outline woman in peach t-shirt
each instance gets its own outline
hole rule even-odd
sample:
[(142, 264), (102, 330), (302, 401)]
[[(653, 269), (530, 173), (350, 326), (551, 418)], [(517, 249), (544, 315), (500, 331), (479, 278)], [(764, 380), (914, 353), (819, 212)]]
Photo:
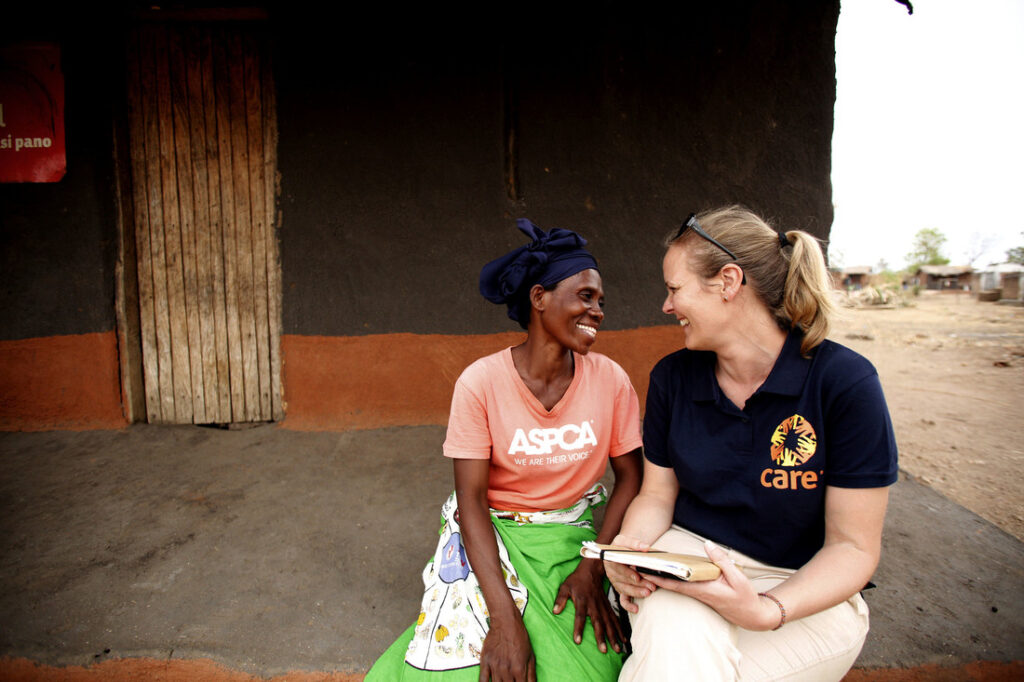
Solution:
[[(604, 317), (602, 280), (584, 239), (572, 231), (555, 228), (547, 233), (523, 218), (516, 223), (533, 241), (486, 265), (481, 274), (481, 293), (490, 301), (508, 306), (508, 315), (528, 331), (524, 343), (477, 360), (464, 371), (455, 385), (444, 452), (454, 463), (455, 491), (442, 508), (442, 525), (437, 551), (423, 572), (425, 590), (419, 618), (377, 661), (366, 680), (615, 680), (621, 667), (622, 634), (610, 605), (602, 562), (578, 556), (583, 540), (610, 541), (618, 532), (626, 507), (640, 489), (641, 449), (638, 399), (623, 368), (605, 356), (589, 352)], [(605, 490), (598, 482), (610, 461), (616, 479), (600, 532), (595, 532), (591, 507), (606, 500)]]

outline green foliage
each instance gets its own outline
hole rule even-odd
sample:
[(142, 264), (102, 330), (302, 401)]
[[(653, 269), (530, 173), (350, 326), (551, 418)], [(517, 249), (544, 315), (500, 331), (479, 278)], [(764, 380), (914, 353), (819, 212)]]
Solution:
[(908, 269), (912, 271), (923, 265), (945, 265), (949, 263), (949, 259), (942, 254), (942, 248), (947, 240), (946, 236), (936, 228), (925, 228), (918, 231), (914, 238), (912, 249), (905, 257), (908, 264)]
[(881, 283), (883, 285), (898, 285), (902, 279), (902, 273), (898, 272), (892, 270), (885, 258), (879, 260), (874, 269), (874, 274), (872, 278), (875, 282)]
[(887, 285), (898, 285), (902, 280), (902, 274), (887, 269), (877, 274), (878, 279), (883, 283)]
[(1024, 246), (1020, 247), (1014, 247), (1008, 250), (1006, 254), (1006, 261), (1012, 263), (1024, 264)]

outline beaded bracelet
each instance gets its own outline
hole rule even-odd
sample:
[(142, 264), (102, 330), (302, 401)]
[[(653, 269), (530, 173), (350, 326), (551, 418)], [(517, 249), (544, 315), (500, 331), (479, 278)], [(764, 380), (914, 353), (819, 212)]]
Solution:
[(777, 626), (772, 629), (774, 631), (779, 629), (786, 623), (787, 615), (785, 607), (778, 598), (767, 592), (762, 592), (757, 594), (761, 597), (766, 597), (775, 603), (780, 610), (781, 614), (780, 620)]

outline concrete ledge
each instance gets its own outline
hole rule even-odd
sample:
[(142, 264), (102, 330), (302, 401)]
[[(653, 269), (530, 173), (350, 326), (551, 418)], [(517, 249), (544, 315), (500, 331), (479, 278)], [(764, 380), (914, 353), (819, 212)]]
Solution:
[[(208, 682), (361, 682), (365, 677), (364, 673), (294, 671), (271, 677), (260, 677), (223, 667), (210, 660), (115, 659), (89, 666), (58, 667), (41, 665), (26, 659), (9, 659), (0, 659), (0, 679), (10, 682), (135, 682), (142, 680), (164, 682), (192, 682), (196, 680)], [(844, 677), (844, 682), (1015, 682), (1024, 678), (1024, 663), (977, 662), (953, 667), (942, 667), (930, 665), (904, 669), (854, 669)]]
[[(295, 680), (342, 680), (334, 674), (361, 674), (415, 617), (422, 589), (418, 577), (435, 541), (439, 506), (451, 488), (451, 466), (440, 453), (444, 427), (410, 427), (337, 433), (292, 431), (270, 425), (240, 430), (137, 425), (116, 431), (0, 433), (0, 657), (0, 679), (92, 680), (112, 677), (73, 677), (91, 671), (150, 665), (151, 679), (177, 679), (178, 665), (207, 660), (245, 680), (304, 674)], [(1020, 679), (1024, 648), (1024, 543), (909, 477), (903, 475), (892, 491), (876, 588), (864, 594), (872, 610), (872, 629), (857, 665), (855, 680), (945, 679), (948, 670), (958, 679)], [(899, 678), (903, 670), (923, 670), (931, 677)]]

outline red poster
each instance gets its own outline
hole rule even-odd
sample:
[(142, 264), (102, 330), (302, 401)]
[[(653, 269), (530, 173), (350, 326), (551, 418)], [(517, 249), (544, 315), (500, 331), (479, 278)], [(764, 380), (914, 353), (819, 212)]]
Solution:
[(0, 182), (57, 182), (66, 174), (64, 119), (64, 83), (60, 65), (60, 50), (56, 44), (22, 44), (0, 48)]

